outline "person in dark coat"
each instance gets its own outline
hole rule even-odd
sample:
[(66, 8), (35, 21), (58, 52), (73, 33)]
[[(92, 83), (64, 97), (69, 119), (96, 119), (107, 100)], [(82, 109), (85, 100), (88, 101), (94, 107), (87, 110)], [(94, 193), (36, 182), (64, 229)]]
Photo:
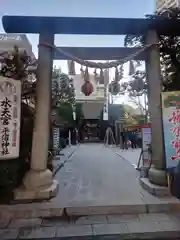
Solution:
[(127, 134), (124, 128), (122, 132), (121, 131), (121, 136), (123, 145), (123, 149), (128, 149), (127, 142)]
[(131, 131), (130, 133), (129, 131), (128, 137), (131, 142), (131, 148), (133, 149), (137, 147), (137, 137), (135, 133), (136, 132)]

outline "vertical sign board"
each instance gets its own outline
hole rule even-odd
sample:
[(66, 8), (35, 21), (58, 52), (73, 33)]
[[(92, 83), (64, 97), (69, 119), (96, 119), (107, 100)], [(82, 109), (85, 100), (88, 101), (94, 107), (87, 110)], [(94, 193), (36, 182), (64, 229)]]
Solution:
[(165, 146), (166, 164), (166, 168), (169, 170), (173, 170), (177, 165), (180, 159), (180, 91), (177, 91), (173, 92), (163, 92), (162, 95), (162, 110), (163, 120), (164, 138)]
[[(75, 103), (72, 107), (73, 111), (73, 120), (76, 121), (76, 107)], [(74, 75), (68, 75), (71, 80), (71, 83), (73, 86), (74, 87)], [(71, 62), (72, 62), (72, 61), (71, 60)], [(69, 64), (70, 64), (70, 63), (69, 62)], [(70, 69), (69, 70), (70, 72)], [(74, 70), (73, 69), (73, 71), (74, 71)], [(74, 90), (75, 90), (76, 89), (74, 89)]]
[(53, 130), (53, 147), (54, 149), (58, 149), (60, 146), (60, 129), (58, 127), (54, 127)]
[(109, 87), (105, 86), (104, 91), (105, 102), (103, 108), (103, 120), (106, 121), (108, 120), (108, 103), (109, 105), (108, 100), (108, 88)]
[(150, 164), (151, 156), (148, 150), (149, 146), (151, 143), (152, 137), (152, 133), (150, 124), (146, 124), (148, 125), (143, 125), (142, 128), (142, 144), (143, 156), (142, 154), (143, 160), (143, 166), (149, 166)]
[(20, 131), (21, 99), (21, 82), (17, 80), (12, 79), (3, 77), (0, 77), (0, 159), (7, 159), (18, 158), (19, 156)]

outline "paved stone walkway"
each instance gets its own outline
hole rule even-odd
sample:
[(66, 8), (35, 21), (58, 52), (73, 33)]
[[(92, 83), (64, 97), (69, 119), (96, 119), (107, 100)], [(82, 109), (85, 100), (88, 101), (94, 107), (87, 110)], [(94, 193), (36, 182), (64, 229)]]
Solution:
[(71, 158), (58, 173), (56, 176), (60, 184), (58, 196), (52, 201), (57, 205), (67, 207), (75, 207), (106, 206), (133, 205), (137, 208), (141, 205), (141, 212), (145, 210), (147, 204), (158, 204), (172, 202), (180, 202), (174, 198), (168, 198), (160, 199), (149, 194), (140, 187), (139, 180), (139, 172), (127, 161), (123, 158), (121, 158), (109, 148), (106, 147), (102, 144), (82, 144)]
[[(137, 239), (141, 238), (152, 239), (175, 239), (175, 237), (180, 237), (180, 207), (179, 200), (173, 197), (158, 198), (149, 194), (140, 187), (139, 180), (139, 174), (130, 162), (120, 157), (111, 149), (99, 144), (82, 144), (73, 155), (58, 172), (56, 176), (60, 184), (59, 193), (57, 197), (48, 202), (26, 204), (6, 205), (0, 206), (0, 239), (85, 239), (121, 239)], [(172, 213), (177, 211), (177, 215)]]
[[(121, 147), (112, 147), (112, 150), (117, 153), (120, 157), (125, 158), (123, 159), (127, 161), (131, 164), (136, 168), (138, 164), (139, 159), (141, 151), (141, 149), (140, 148), (136, 149), (132, 149), (130, 148), (127, 150), (123, 150), (119, 148)], [(142, 164), (142, 162), (140, 162), (140, 167)]]
[(53, 159), (53, 175), (55, 176), (60, 169), (60, 168), (64, 166), (64, 165), (69, 159), (77, 149), (79, 145), (71, 145), (73, 146), (68, 146), (60, 152), (60, 155), (55, 156)]
[(58, 172), (55, 177), (59, 180), (59, 193), (55, 198), (49, 201), (45, 201), (38, 203), (4, 205), (0, 205), (0, 220), (20, 218), (49, 217), (59, 217), (63, 215), (64, 211), (71, 216), (117, 214), (136, 214), (165, 212), (163, 213), (178, 211), (180, 212), (180, 204), (179, 200), (173, 197), (169, 197), (159, 198), (151, 195), (140, 187), (139, 180), (139, 174), (129, 162), (120, 157), (110, 149), (100, 144), (82, 144), (73, 155)]
[(65, 219), (45, 219), (41, 218), (27, 219), (22, 219), (16, 220), (9, 222), (5, 222), (0, 223), (0, 239), (55, 239), (84, 239), (88, 240), (92, 239), (97, 240), (106, 239), (110, 239), (114, 240), (119, 239), (172, 239), (170, 240), (177, 239), (180, 235), (180, 214), (163, 214), (150, 214), (128, 215), (117, 215), (95, 216), (88, 216), (82, 217), (68, 221)]

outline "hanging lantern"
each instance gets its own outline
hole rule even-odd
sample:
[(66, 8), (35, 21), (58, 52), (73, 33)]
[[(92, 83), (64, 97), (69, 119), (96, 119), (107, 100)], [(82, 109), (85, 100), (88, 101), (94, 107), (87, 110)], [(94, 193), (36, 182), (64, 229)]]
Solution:
[(82, 93), (83, 92), (85, 96), (90, 96), (92, 93), (94, 89), (92, 84), (89, 79), (89, 75), (88, 68), (86, 67), (84, 75), (84, 81), (85, 81), (81, 88)]
[(89, 81), (84, 81), (86, 82), (82, 85), (81, 89), (82, 93), (86, 96), (90, 96), (93, 92), (94, 88), (91, 82), (88, 80)]

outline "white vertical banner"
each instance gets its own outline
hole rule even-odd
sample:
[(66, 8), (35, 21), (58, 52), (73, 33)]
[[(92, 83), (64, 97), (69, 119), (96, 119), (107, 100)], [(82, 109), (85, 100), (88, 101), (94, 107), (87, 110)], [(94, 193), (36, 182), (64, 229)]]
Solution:
[(68, 138), (69, 146), (71, 146), (71, 131), (69, 130), (68, 134)]
[(143, 157), (143, 166), (150, 166), (151, 156), (148, 149), (151, 144), (152, 138), (152, 132), (151, 127), (148, 123), (146, 126), (145, 124), (142, 128), (141, 135), (142, 133), (142, 141)]
[(53, 130), (53, 147), (54, 149), (58, 149), (60, 146), (60, 131), (58, 127), (54, 127)]
[(21, 83), (19, 80), (9, 79), (11, 78), (0, 77), (0, 159), (8, 159), (17, 158), (19, 157), (20, 133), (21, 110)]
[(105, 101), (103, 109), (103, 119), (104, 121), (108, 121), (108, 112), (109, 96), (109, 69), (108, 69), (104, 71), (104, 93)]
[(76, 113), (74, 109), (73, 112), (73, 120), (76, 121)]
[(103, 120), (106, 121), (108, 120), (108, 86), (105, 86), (104, 93), (105, 100), (103, 110)]
[[(74, 105), (72, 106), (73, 114), (72, 112), (73, 116), (73, 120), (76, 121), (76, 105)], [(72, 79), (71, 85), (72, 83), (74, 87), (74, 75), (69, 75), (71, 74), (68, 75), (70, 79)], [(75, 93), (76, 95), (76, 92), (74, 88)], [(68, 61), (68, 63), (69, 63), (69, 62)]]

